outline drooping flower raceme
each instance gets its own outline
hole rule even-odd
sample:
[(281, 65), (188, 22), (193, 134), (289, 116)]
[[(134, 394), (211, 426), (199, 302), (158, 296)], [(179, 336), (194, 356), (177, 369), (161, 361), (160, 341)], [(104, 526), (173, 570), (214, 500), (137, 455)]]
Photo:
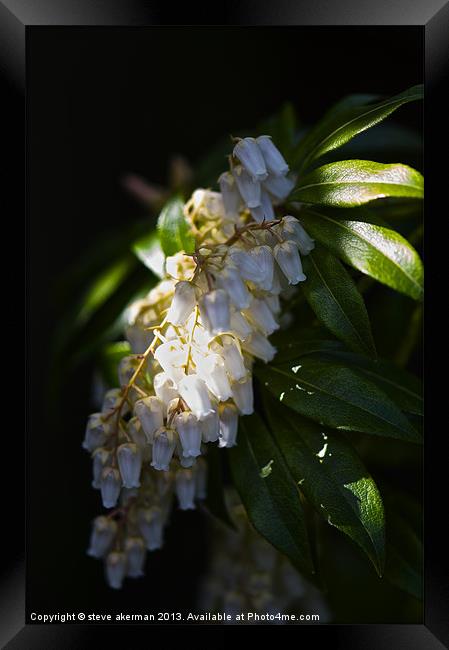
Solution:
[(103, 506), (112, 511), (94, 520), (89, 552), (92, 556), (105, 558), (106, 577), (111, 587), (119, 589), (126, 576), (135, 577), (142, 574), (146, 550), (161, 548), (164, 529), (175, 494), (180, 508), (186, 510), (195, 508), (195, 501), (205, 498), (207, 444), (230, 447), (238, 443), (238, 417), (253, 413), (252, 367), (255, 359), (269, 362), (277, 352), (267, 338), (279, 328), (280, 298), (286, 289), (306, 279), (300, 259), (314, 248), (314, 243), (295, 217), (282, 214), (280, 206), (293, 187), (287, 164), (268, 136), (240, 139), (234, 147), (230, 170), (219, 177), (220, 192), (198, 189), (184, 206), (185, 217), (195, 234), (196, 246), (193, 255), (181, 251), (165, 260), (165, 276), (145, 298), (135, 302), (129, 310), (129, 324), (126, 334), (133, 353), (119, 362), (118, 377), (120, 387), (106, 392), (101, 412), (89, 416), (83, 447), (93, 456), (93, 487), (100, 490)]

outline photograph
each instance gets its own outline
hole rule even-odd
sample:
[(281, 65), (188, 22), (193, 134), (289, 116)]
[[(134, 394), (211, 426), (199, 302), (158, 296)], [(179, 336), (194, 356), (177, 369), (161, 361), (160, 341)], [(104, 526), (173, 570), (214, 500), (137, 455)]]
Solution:
[[(12, 98), (6, 122), (19, 133), (19, 145), (6, 150), (13, 178), (24, 172), (26, 314), (23, 503), (18, 486), (9, 508), (26, 529), (20, 541), (11, 540), (10, 565), (2, 574), (0, 600), (9, 606), (0, 645), (10, 650), (91, 648), (107, 642), (102, 634), (138, 629), (149, 641), (154, 625), (188, 634), (201, 626), (221, 635), (220, 628), (299, 626), (298, 634), (345, 649), (439, 650), (449, 635), (431, 628), (448, 624), (439, 596), (445, 592), (437, 547), (428, 542), (439, 501), (433, 498), (435, 439), (424, 428), (424, 330), (424, 273), (424, 176), (434, 185), (426, 130), (436, 103), (430, 65), (432, 43), (442, 44), (443, 19), (433, 33), (418, 20), (353, 20), (310, 13), (296, 21), (281, 1), (278, 19), (266, 8), (258, 21), (231, 11), (222, 24), (157, 24), (166, 14), (124, 9), (119, 1), (109, 11), (50, 6), (40, 15), (24, 3), (0, 2), (2, 96)], [(23, 528), (4, 515), (19, 538)], [(17, 201), (12, 185), (4, 191)]]

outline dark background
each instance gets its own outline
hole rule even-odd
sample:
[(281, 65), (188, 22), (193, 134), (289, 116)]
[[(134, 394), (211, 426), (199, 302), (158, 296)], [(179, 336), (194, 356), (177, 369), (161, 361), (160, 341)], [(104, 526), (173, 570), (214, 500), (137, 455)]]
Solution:
[[(86, 416), (92, 410), (89, 400), (92, 363), (86, 362), (74, 372), (59, 374), (61, 418), (48, 420), (45, 388), (50, 366), (48, 359), (53, 339), (60, 324), (60, 307), (52, 292), (55, 283), (95, 241), (100, 249), (114, 231), (141, 215), (142, 209), (121, 189), (120, 177), (131, 170), (163, 185), (171, 154), (181, 153), (194, 163), (222, 136), (253, 125), (291, 100), (305, 124), (316, 121), (333, 102), (350, 93), (394, 94), (422, 81), (422, 28), (329, 28), (218, 28), (157, 28), (29, 28), (27, 33), (29, 129), (28, 133), (30, 333), (30, 417), (28, 457), (28, 611), (172, 611), (191, 608), (198, 574), (205, 569), (208, 549), (204, 540), (205, 519), (198, 513), (178, 513), (168, 531), (166, 550), (150, 555), (145, 580), (125, 583), (123, 591), (116, 593), (104, 586), (101, 563), (85, 556), (92, 518), (101, 510), (98, 493), (90, 488), (90, 458), (81, 448)], [(415, 106), (405, 106), (394, 117), (395, 122), (420, 129), (420, 110)]]

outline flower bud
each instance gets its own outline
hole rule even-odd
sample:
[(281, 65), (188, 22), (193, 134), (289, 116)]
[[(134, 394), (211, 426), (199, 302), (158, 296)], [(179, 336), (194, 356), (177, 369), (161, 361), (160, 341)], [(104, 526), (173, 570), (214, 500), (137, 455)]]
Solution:
[(122, 388), (126, 386), (129, 382), (133, 376), (139, 363), (139, 359), (135, 356), (130, 355), (122, 358), (118, 365), (118, 375), (119, 383)]
[(126, 557), (124, 553), (118, 552), (112, 552), (107, 556), (106, 563), (106, 578), (110, 587), (114, 589), (121, 589), (126, 571)]
[(230, 300), (237, 309), (243, 309), (249, 306), (251, 298), (249, 291), (238, 270), (234, 265), (226, 265), (217, 278), (217, 285), (228, 293)]
[(285, 276), (288, 280), (289, 284), (296, 284), (307, 279), (303, 272), (300, 258), (297, 246), (295, 242), (288, 240), (276, 245), (273, 250), (276, 260)]
[(233, 176), (230, 172), (225, 172), (219, 177), (218, 181), (223, 200), (226, 215), (231, 218), (236, 218), (238, 215), (242, 200), (237, 188), (236, 182)]
[(176, 438), (173, 430), (163, 427), (155, 432), (152, 451), (152, 460), (151, 465), (157, 470), (167, 471), (175, 449), (176, 443)]
[(173, 381), (176, 386), (185, 374), (184, 363), (185, 365), (187, 353), (182, 344), (178, 341), (168, 341), (157, 346), (155, 351), (154, 356), (157, 361), (168, 376)]
[(132, 417), (127, 424), (127, 430), (129, 435), (134, 443), (136, 444), (140, 451), (142, 456), (142, 461), (149, 461), (151, 456), (151, 448), (148, 442), (147, 436), (144, 432), (139, 419), (136, 417)]
[(253, 413), (254, 407), (253, 384), (251, 375), (250, 373), (245, 381), (235, 382), (232, 384), (233, 398), (236, 405), (242, 415), (249, 415)]
[(262, 245), (251, 249), (250, 254), (253, 259), (256, 263), (259, 269), (259, 276), (252, 281), (263, 290), (270, 291), (273, 283), (274, 262), (272, 249), (266, 245)]
[(225, 367), (228, 374), (235, 380), (242, 380), (246, 375), (246, 370), (242, 354), (239, 346), (233, 337), (229, 336), (225, 336), (221, 338), (223, 343), (222, 351)]
[(162, 372), (155, 375), (153, 379), (153, 384), (154, 390), (156, 395), (166, 408), (171, 400), (175, 399), (179, 394), (172, 379), (166, 374), (166, 373)]
[(202, 440), (204, 443), (213, 442), (217, 442), (219, 435), (219, 421), (218, 412), (215, 408), (209, 415), (200, 422), (200, 427), (202, 436)]
[(247, 137), (247, 138), (242, 139), (234, 146), (233, 155), (238, 158), (246, 170), (255, 182), (260, 182), (266, 179), (268, 175), (263, 155), (254, 138)]
[(288, 177), (282, 177), (284, 176), (276, 177), (271, 175), (264, 181), (263, 185), (264, 189), (268, 191), (277, 202), (281, 202), (285, 200), (293, 189), (295, 184), (294, 180)]
[(121, 479), (119, 471), (116, 469), (111, 467), (107, 467), (103, 469), (101, 477), (101, 493), (103, 505), (106, 508), (112, 508), (116, 506), (121, 487)]
[(289, 167), (280, 152), (274, 144), (270, 136), (262, 135), (257, 138), (256, 142), (263, 156), (268, 171), (275, 176), (284, 176), (289, 172)]
[(140, 577), (144, 575), (143, 569), (146, 555), (144, 541), (139, 537), (131, 537), (126, 539), (125, 544), (125, 549), (127, 564), (127, 571), (126, 575), (129, 577)]
[(255, 332), (242, 343), (243, 349), (252, 355), (266, 362), (266, 363), (272, 360), (276, 353), (276, 348), (270, 343), (266, 337), (257, 332)]
[(255, 208), (261, 204), (261, 187), (259, 182), (255, 182), (251, 176), (241, 165), (238, 165), (232, 169), (232, 173), (237, 185), (239, 192), (249, 209)]
[(108, 435), (106, 422), (104, 421), (101, 413), (95, 413), (89, 416), (85, 433), (85, 437), (82, 446), (86, 450), (92, 453), (96, 449), (102, 446), (106, 441)]
[(175, 325), (184, 325), (186, 321), (192, 312), (196, 304), (195, 290), (191, 282), (185, 281), (180, 281), (175, 286), (175, 292), (167, 316), (167, 321)]
[(137, 516), (139, 529), (143, 537), (146, 547), (149, 551), (160, 549), (163, 545), (163, 521), (162, 512), (159, 507), (153, 506), (155, 507), (144, 509), (140, 509)]
[(101, 477), (103, 469), (107, 462), (111, 456), (111, 451), (104, 448), (99, 448), (94, 451), (92, 458), (93, 458), (93, 476), (92, 487), (96, 489), (101, 489)]
[[(112, 411), (117, 408), (121, 401), (123, 393), (121, 388), (115, 388), (107, 391), (104, 397), (102, 407), (102, 414), (107, 415)], [(120, 414), (125, 415), (129, 410), (129, 406), (128, 408), (125, 401)]]
[(103, 557), (110, 549), (117, 531), (117, 523), (112, 519), (105, 516), (99, 516), (94, 520), (91, 534), (89, 548), (87, 552), (88, 555), (97, 558)]
[(238, 413), (236, 408), (234, 405), (226, 404), (221, 411), (220, 416), (220, 430), (219, 447), (235, 447), (238, 427)]
[(232, 310), (231, 313), (231, 319), (230, 323), (232, 332), (242, 341), (245, 341), (253, 332), (252, 328), (244, 317), (240, 311)]
[(208, 416), (212, 410), (212, 408), (206, 384), (201, 378), (196, 375), (186, 375), (179, 384), (179, 391), (182, 398), (199, 420), (202, 420)]
[(140, 474), (142, 466), (142, 458), (140, 450), (135, 443), (126, 443), (119, 446), (117, 452), (117, 458), (120, 472), (124, 487), (129, 488), (140, 487)]
[(134, 406), (134, 412), (141, 424), (144, 432), (147, 438), (148, 442), (152, 442), (155, 431), (163, 426), (164, 419), (163, 416), (163, 404), (156, 396), (150, 396), (140, 400), (138, 400)]
[(196, 457), (201, 455), (201, 433), (198, 421), (194, 414), (185, 411), (178, 414), (174, 417), (173, 424), (177, 431), (181, 442), (183, 454), (182, 455), (186, 457)]
[(314, 249), (315, 245), (314, 240), (310, 237), (296, 218), (290, 215), (285, 215), (280, 223), (277, 227), (285, 239), (294, 241), (297, 245), (301, 254), (306, 255), (310, 253)]
[(188, 469), (177, 470), (175, 481), (175, 487), (180, 509), (183, 510), (188, 510), (195, 509), (194, 499), (195, 493), (195, 479), (192, 471)]
[(272, 202), (267, 192), (263, 188), (261, 191), (261, 201), (260, 205), (250, 210), (251, 214), (253, 218), (256, 222), (261, 223), (264, 221), (271, 221), (275, 219), (275, 214)]
[(230, 325), (230, 314), (229, 297), (226, 291), (222, 289), (216, 289), (204, 295), (201, 301), (201, 315), (208, 330), (214, 335), (229, 331)]
[(257, 330), (258, 329), (267, 336), (271, 334), (280, 327), (274, 318), (270, 309), (265, 301), (254, 298), (251, 303), (249, 309), (243, 311), (244, 314)]
[(196, 365), (198, 375), (204, 380), (208, 388), (215, 397), (220, 401), (225, 401), (230, 398), (232, 394), (223, 359), (216, 353), (209, 352), (206, 355), (198, 354), (193, 357)]

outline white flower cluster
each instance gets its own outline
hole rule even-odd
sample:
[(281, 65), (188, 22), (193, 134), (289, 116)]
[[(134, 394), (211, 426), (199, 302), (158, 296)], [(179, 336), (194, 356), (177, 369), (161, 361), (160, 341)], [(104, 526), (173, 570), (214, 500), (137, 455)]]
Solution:
[(95, 519), (90, 551), (95, 557), (105, 557), (109, 585), (119, 588), (125, 575), (139, 575), (143, 565), (146, 548), (152, 550), (161, 546), (163, 529), (175, 491), (181, 509), (193, 509), (197, 500), (205, 497), (205, 464), (200, 458), (207, 443), (218, 443), (219, 447), (233, 447), (236, 443), (238, 416), (253, 413), (252, 365), (256, 358), (269, 362), (277, 352), (267, 338), (279, 327), (280, 297), (290, 286), (305, 280), (300, 257), (309, 253), (315, 245), (294, 216), (276, 216), (274, 205), (285, 199), (292, 187), (286, 163), (268, 136), (238, 140), (231, 158), (231, 170), (219, 178), (221, 193), (197, 189), (184, 207), (185, 216), (195, 237), (196, 247), (194, 254), (179, 253), (166, 259), (165, 276), (146, 298), (133, 304), (129, 312), (129, 325), (126, 334), (133, 353), (121, 361), (118, 372), (120, 387), (107, 392), (101, 411), (90, 416), (83, 446), (93, 455), (94, 487), (100, 489), (104, 508), (117, 508), (112, 515)]

